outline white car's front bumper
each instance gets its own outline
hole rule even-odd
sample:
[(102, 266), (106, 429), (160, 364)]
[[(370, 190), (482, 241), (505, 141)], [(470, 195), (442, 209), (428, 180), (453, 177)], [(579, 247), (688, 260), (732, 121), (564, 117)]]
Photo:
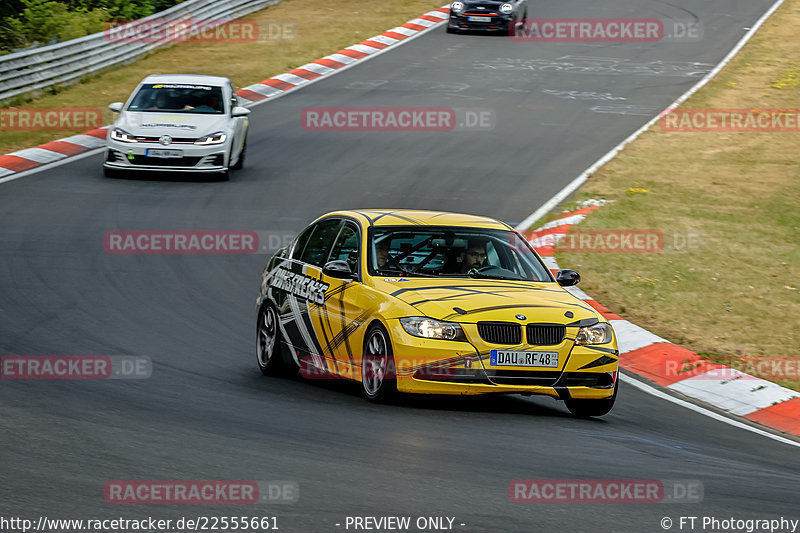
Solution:
[[(229, 165), (230, 143), (202, 146), (188, 143), (174, 144), (164, 146), (158, 143), (143, 142), (135, 143), (124, 143), (107, 138), (104, 167), (110, 169), (138, 171), (147, 171), (170, 172), (174, 171), (212, 173), (227, 172)], [(168, 158), (148, 157), (147, 149), (160, 149), (181, 150), (183, 157), (177, 158)]]

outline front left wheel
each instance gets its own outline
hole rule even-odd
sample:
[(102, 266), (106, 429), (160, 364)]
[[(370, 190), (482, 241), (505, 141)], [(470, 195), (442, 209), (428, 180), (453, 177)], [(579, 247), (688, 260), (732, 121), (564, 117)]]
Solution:
[(373, 402), (384, 402), (392, 398), (397, 391), (394, 359), (389, 334), (381, 324), (375, 323), (369, 328), (365, 337), (364, 349), (362, 361), (361, 392), (366, 399)]
[(608, 414), (614, 406), (617, 397), (619, 386), (619, 375), (618, 375), (613, 394), (610, 398), (604, 399), (574, 399), (566, 400), (566, 406), (573, 415), (580, 418), (597, 417)]

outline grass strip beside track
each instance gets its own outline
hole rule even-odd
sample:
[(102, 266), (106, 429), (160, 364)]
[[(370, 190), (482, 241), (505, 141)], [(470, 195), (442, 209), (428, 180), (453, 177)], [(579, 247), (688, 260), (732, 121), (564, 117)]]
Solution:
[[(119, 67), (60, 90), (57, 94), (44, 95), (28, 102), (16, 103), (16, 107), (65, 108), (99, 107), (103, 109), (105, 125), (114, 119), (107, 105), (113, 102), (126, 100), (137, 83), (146, 75), (160, 73), (190, 73), (219, 75), (231, 78), (237, 87), (244, 87), (297, 67), (383, 32), (443, 5), (442, 0), (403, 0), (357, 3), (352, 0), (284, 0), (278, 4), (242, 18), (259, 24), (263, 30), (284, 31), (284, 37), (262, 42), (224, 43), (181, 43), (155, 52), (131, 64)], [(91, 128), (82, 128), (72, 131), (0, 131), (0, 154), (35, 146), (84, 131)]]
[[(614, 201), (591, 214), (578, 228), (659, 229), (664, 237), (664, 250), (658, 253), (581, 253), (556, 251), (559, 266), (579, 269), (584, 279), (580, 287), (613, 311), (660, 336), (719, 362), (736, 362), (748, 357), (800, 357), (800, 151), (800, 133), (775, 131), (745, 132), (690, 132), (664, 131), (658, 123), (592, 176), (574, 199), (602, 198)], [(788, 0), (716, 78), (679, 108), (799, 109), (800, 102), (800, 41), (796, 35), (800, 22), (800, 0)], [(800, 391), (800, 378), (775, 376), (772, 381)]]

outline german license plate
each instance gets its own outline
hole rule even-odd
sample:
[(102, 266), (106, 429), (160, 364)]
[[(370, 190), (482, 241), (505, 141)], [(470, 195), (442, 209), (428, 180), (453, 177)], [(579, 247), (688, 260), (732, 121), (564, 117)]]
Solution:
[(483, 16), (469, 16), (467, 21), (476, 22), (491, 22), (492, 18), (491, 17)]
[(160, 149), (147, 149), (145, 154), (147, 157), (160, 158), (182, 158), (183, 154), (182, 150)]
[(490, 357), (490, 363), (494, 366), (514, 366), (541, 367), (558, 368), (558, 352), (525, 351), (491, 350)]

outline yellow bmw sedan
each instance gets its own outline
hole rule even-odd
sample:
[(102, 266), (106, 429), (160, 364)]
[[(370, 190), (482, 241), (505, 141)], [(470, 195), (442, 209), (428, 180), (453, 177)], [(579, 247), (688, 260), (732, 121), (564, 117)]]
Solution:
[(601, 314), (562, 288), (579, 283), (580, 276), (572, 270), (559, 270), (555, 278), (526, 240), (509, 225), (490, 218), (456, 213), (404, 210), (358, 210), (327, 213), (303, 230), (289, 247), (279, 250), (264, 268), (257, 305), (257, 362), (264, 375), (301, 371), (305, 377), (336, 377), (359, 381), (363, 396), (372, 401), (384, 401), (396, 393), (449, 394), (501, 394), (546, 395), (562, 400), (575, 416), (601, 416), (611, 411), (617, 395), (619, 354), (613, 330)]

